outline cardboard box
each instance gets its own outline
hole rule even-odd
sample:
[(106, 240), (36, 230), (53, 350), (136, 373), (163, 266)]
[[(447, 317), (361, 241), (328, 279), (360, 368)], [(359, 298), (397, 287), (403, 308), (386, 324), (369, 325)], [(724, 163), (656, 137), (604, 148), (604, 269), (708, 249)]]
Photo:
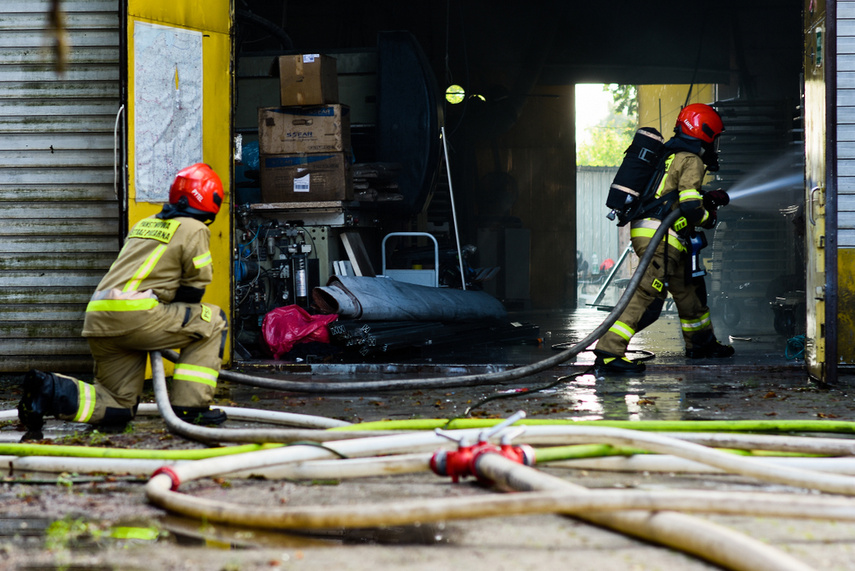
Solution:
[(327, 153), (349, 150), (351, 142), (350, 131), (350, 111), (348, 106), (339, 104), (304, 107), (277, 107), (259, 108), (258, 113), (259, 139), (259, 149), (261, 154)]
[(322, 105), (332, 103), (338, 103), (338, 82), (336, 64), (336, 60), (331, 57), (318, 54), (303, 54), (299, 55), (278, 56), (280, 83), (280, 102), (282, 106), (295, 106)]
[(348, 157), (343, 151), (334, 153), (314, 154), (260, 155), (261, 201), (267, 203), (298, 202), (346, 201), (353, 200), (352, 174)]

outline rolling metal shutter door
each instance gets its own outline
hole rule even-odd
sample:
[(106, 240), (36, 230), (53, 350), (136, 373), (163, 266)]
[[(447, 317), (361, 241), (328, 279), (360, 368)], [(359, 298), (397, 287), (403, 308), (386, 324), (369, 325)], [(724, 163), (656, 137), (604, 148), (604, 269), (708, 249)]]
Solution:
[(837, 74), (837, 105), (838, 207), (838, 247), (844, 249), (855, 248), (855, 1), (843, 1), (838, 3)]
[(87, 300), (119, 250), (120, 209), (114, 185), (114, 129), (120, 105), (120, 25), (118, 0), (62, 0), (70, 49), (68, 64), (63, 74), (57, 73), (47, 26), (51, 0), (4, 0), (0, 5), (0, 372), (24, 371), (32, 367), (63, 372), (92, 371), (87, 342), (79, 336)]

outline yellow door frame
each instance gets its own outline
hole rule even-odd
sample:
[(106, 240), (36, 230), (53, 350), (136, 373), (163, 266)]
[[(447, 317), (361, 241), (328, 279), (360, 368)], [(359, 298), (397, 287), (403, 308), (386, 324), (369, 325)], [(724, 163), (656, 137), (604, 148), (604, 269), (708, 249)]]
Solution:
[[(201, 37), (201, 108), (201, 161), (210, 165), (221, 177), (225, 192), (225, 199), (217, 219), (211, 226), (211, 251), (214, 269), (214, 280), (207, 288), (204, 300), (221, 307), (229, 318), (232, 314), (232, 222), (231, 211), (233, 176), (233, 73), (234, 67), (233, 40), (234, 0), (208, 0), (202, 4), (194, 0), (126, 0), (127, 84), (127, 158), (128, 164), (127, 223), (129, 227), (141, 219), (157, 213), (166, 199), (151, 200), (153, 195), (140, 193), (136, 183), (138, 160), (136, 149), (137, 138), (135, 78), (135, 48), (134, 33), (140, 25), (153, 29), (159, 26), (180, 36), (182, 31), (188, 31), (187, 37)], [(165, 61), (164, 65), (175, 65), (175, 92), (180, 90), (177, 64)], [(231, 339), (229, 337), (224, 357), (225, 364), (231, 360)], [(197, 102), (182, 100), (181, 105), (192, 105)], [(165, 197), (168, 193), (168, 188), (158, 190)], [(176, 171), (188, 165), (176, 166)]]

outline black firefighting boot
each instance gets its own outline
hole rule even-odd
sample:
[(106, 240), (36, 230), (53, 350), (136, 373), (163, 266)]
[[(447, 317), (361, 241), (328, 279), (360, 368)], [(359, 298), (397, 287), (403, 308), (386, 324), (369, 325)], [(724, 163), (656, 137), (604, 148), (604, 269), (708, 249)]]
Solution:
[(106, 407), (104, 416), (96, 426), (97, 431), (107, 434), (116, 434), (124, 432), (129, 422), (134, 418), (136, 411), (136, 406), (132, 409)]
[(205, 407), (187, 407), (173, 406), (173, 410), (180, 419), (186, 422), (198, 425), (219, 425), (223, 423), (227, 420), (227, 415), (223, 410), (215, 408)]
[(686, 357), (691, 359), (714, 358), (725, 358), (733, 356), (735, 352), (734, 348), (730, 345), (721, 344), (718, 340), (714, 339), (711, 342), (698, 346), (686, 349)]
[(631, 360), (623, 356), (616, 355), (605, 351), (594, 350), (596, 357), (594, 367), (600, 371), (606, 373), (631, 374), (639, 374), (645, 371), (646, 365), (642, 362)]
[(23, 396), (17, 407), (19, 420), (28, 430), (22, 440), (39, 440), (43, 438), (42, 430), (45, 416), (54, 416), (58, 414), (73, 414), (78, 408), (78, 390), (77, 383), (69, 378), (33, 369), (26, 374), (23, 384)]

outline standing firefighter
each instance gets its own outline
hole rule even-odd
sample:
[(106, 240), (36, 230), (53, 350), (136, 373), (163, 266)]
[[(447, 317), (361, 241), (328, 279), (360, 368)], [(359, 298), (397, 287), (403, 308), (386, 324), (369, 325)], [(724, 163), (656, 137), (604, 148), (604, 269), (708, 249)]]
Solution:
[(672, 210), (679, 209), (682, 215), (659, 244), (655, 254), (629, 304), (615, 323), (597, 343), (595, 365), (603, 371), (637, 373), (644, 371), (645, 364), (625, 357), (626, 349), (633, 336), (658, 318), (668, 293), (672, 295), (679, 314), (687, 356), (694, 359), (731, 357), (735, 352), (731, 346), (722, 344), (716, 339), (706, 300), (707, 296), (703, 273), (692, 265), (692, 249), (703, 247), (703, 233), (695, 234), (695, 227), (712, 228), (716, 223), (716, 208), (730, 202), (727, 194), (719, 189), (703, 193), (701, 186), (707, 169), (713, 172), (718, 170), (717, 138), (724, 129), (722, 119), (712, 107), (702, 104), (692, 104), (684, 108), (679, 114), (675, 128), (675, 136), (665, 144), (667, 172), (657, 188), (655, 200), (631, 221), (631, 243), (638, 257), (642, 257), (662, 220)]
[(170, 189), (169, 201), (157, 215), (139, 221), (132, 229), (118, 257), (100, 283), (87, 306), (83, 330), (95, 362), (95, 385), (62, 375), (32, 370), (25, 376), (22, 398), (18, 406), (19, 418), (32, 435), (40, 436), (44, 416), (114, 428), (122, 427), (135, 416), (144, 382), (148, 352), (169, 349), (182, 349), (175, 367), (170, 397), (174, 411), (189, 422), (219, 424), (226, 420), (225, 412), (210, 408), (222, 359), (227, 329), (226, 317), (220, 308), (201, 302), (206, 287), (212, 280), (212, 258), (209, 250), (210, 232), (207, 226), (218, 213), (224, 197), (222, 181), (208, 165), (198, 163), (179, 171)]

